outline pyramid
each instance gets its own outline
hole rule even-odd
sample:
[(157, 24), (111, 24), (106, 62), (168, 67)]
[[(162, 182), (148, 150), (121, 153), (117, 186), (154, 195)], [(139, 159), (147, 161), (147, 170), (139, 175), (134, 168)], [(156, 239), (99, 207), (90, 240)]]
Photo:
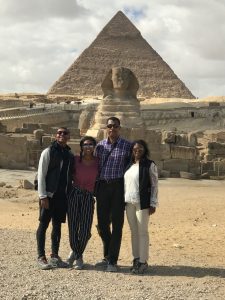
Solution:
[(101, 84), (109, 70), (113, 67), (118, 67), (122, 66), (131, 69), (138, 79), (140, 87), (138, 93), (138, 97), (183, 98), (190, 99), (195, 98), (182, 81), (180, 80), (169, 66), (141, 35), (139, 31), (125, 15), (120, 10), (108, 23), (102, 30), (88, 48), (85, 49), (82, 53), (68, 69), (53, 85), (49, 90), (47, 94), (83, 96), (102, 96)]

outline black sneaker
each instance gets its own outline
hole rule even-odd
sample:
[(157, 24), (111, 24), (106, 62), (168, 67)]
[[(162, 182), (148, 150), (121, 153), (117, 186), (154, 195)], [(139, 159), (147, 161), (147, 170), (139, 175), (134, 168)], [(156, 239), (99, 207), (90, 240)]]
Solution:
[(139, 262), (139, 258), (134, 258), (132, 264), (131, 268), (130, 269), (131, 272), (134, 268), (135, 269)]
[(145, 273), (147, 271), (148, 267), (148, 266), (147, 262), (143, 263), (139, 262), (138, 263), (134, 269), (132, 271), (133, 274), (141, 275)]
[(95, 264), (95, 267), (106, 267), (108, 264), (108, 259), (107, 258), (103, 258), (103, 259)]

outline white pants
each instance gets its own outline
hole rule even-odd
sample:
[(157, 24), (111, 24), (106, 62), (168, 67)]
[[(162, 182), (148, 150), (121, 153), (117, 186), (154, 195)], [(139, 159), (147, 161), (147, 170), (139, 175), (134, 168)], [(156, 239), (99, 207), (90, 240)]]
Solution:
[(131, 231), (131, 232), (132, 254), (134, 258), (138, 258), (141, 263), (147, 262), (148, 261), (149, 253), (149, 234), (148, 230), (149, 216), (149, 209), (145, 209), (141, 210), (139, 204), (136, 204), (126, 203), (126, 212), (127, 218)]

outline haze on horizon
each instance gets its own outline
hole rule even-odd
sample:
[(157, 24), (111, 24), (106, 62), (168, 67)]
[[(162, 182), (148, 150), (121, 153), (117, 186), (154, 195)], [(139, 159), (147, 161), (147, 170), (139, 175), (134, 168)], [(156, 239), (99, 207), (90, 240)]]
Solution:
[(122, 10), (138, 29), (146, 40), (169, 65), (196, 97), (218, 96), (225, 95), (225, 4), (224, 0), (191, 0), (187, 1), (181, 0), (132, 0), (128, 1), (116, 0), (108, 5), (102, 0), (69, 0), (65, 1), (57, 0), (0, 0), (0, 37), (1, 41), (0, 56), (0, 93), (15, 92), (27, 92), (46, 93), (52, 85), (68, 68), (82, 52), (86, 48), (90, 45), (97, 35), (115, 14), (118, 10)]

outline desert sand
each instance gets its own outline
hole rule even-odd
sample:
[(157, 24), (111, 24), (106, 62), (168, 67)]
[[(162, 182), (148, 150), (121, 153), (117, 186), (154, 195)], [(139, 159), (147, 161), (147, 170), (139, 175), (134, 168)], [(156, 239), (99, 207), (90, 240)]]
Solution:
[[(33, 179), (33, 172), (10, 171), (1, 169), (0, 176), (0, 182), (5, 181), (13, 187), (0, 187), (0, 248), (1, 252), (0, 275), (0, 298), (5, 300), (14, 299), (145, 299), (225, 299), (225, 222), (224, 212), (225, 204), (225, 181), (202, 180), (194, 181), (183, 179), (169, 179), (159, 180), (159, 198), (160, 204), (155, 214), (151, 217), (149, 225), (150, 235), (150, 248), (149, 271), (143, 276), (134, 275), (130, 274), (129, 269), (132, 259), (130, 241), (130, 230), (125, 220), (119, 265), (121, 270), (117, 273), (105, 273), (103, 269), (96, 269), (94, 265), (96, 261), (102, 258), (102, 245), (96, 229), (96, 216), (93, 224), (92, 235), (84, 255), (85, 265), (84, 270), (79, 271), (72, 269), (58, 269), (43, 271), (38, 269), (36, 263), (36, 245), (35, 234), (38, 223), (38, 200), (36, 191), (20, 189), (16, 186), (18, 178)], [(64, 224), (60, 252), (61, 258), (66, 259), (69, 249), (67, 224)], [(50, 230), (49, 228), (45, 252), (50, 253)]]

